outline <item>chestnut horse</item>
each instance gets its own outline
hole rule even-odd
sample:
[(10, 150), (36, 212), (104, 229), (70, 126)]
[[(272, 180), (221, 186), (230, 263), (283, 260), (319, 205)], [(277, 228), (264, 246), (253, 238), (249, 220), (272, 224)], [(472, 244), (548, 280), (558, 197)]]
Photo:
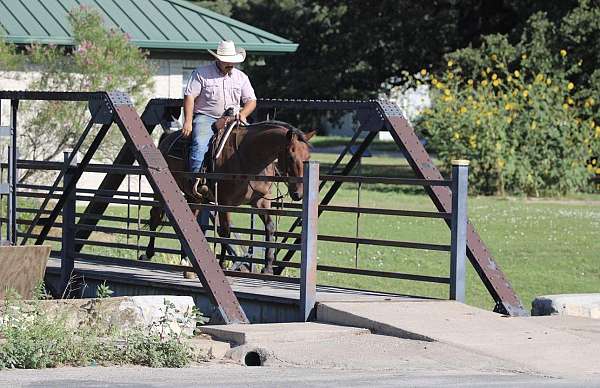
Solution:
[[(275, 121), (266, 121), (250, 125), (234, 128), (229, 135), (218, 148), (223, 150), (213, 162), (212, 172), (220, 173), (274, 176), (277, 172), (284, 176), (303, 177), (303, 162), (310, 159), (309, 139), (315, 135), (316, 131), (311, 131), (306, 134), (286, 123)], [(237, 206), (247, 204), (260, 209), (269, 209), (271, 205), (271, 190), (272, 182), (241, 180), (220, 180), (217, 187), (217, 200), (219, 205), (228, 206)], [(187, 169), (187, 153), (189, 140), (182, 139), (180, 130), (167, 134), (163, 134), (159, 142), (159, 149), (165, 158), (181, 191), (185, 194), (187, 201), (193, 204), (200, 204), (204, 201), (193, 190), (189, 175), (184, 173)], [(231, 218), (228, 212), (218, 211), (219, 224), (218, 232), (221, 237), (226, 238), (230, 237)], [(263, 222), (267, 241), (274, 242), (275, 225), (269, 214), (259, 214)], [(149, 229), (155, 231), (160, 224), (164, 214), (162, 207), (153, 207), (150, 212)], [(295, 201), (301, 200), (303, 193), (303, 183), (287, 183), (288, 191), (291, 198)], [(274, 248), (266, 248), (264, 273), (273, 274)], [(140, 256), (140, 260), (150, 260), (155, 253), (154, 244), (154, 237), (151, 237), (145, 255)], [(223, 243), (219, 258), (220, 266), (224, 266), (225, 247)], [(214, 182), (209, 181), (208, 185), (211, 190), (206, 197), (214, 197)], [(210, 149), (215, 149), (216, 144), (212, 144)], [(197, 208), (193, 214), (198, 215)]]

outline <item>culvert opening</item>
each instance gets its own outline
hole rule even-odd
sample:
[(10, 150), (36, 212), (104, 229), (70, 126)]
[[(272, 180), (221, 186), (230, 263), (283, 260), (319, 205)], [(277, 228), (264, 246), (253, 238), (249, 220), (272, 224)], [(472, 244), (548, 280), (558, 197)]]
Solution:
[(262, 366), (262, 360), (258, 352), (254, 351), (250, 351), (245, 355), (244, 360), (244, 364), (247, 366)]

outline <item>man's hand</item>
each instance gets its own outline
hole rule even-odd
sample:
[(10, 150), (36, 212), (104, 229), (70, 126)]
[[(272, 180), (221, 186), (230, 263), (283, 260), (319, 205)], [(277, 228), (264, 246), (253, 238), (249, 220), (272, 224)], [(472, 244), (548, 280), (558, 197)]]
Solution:
[(238, 116), (239, 121), (242, 123), (247, 125), (248, 124), (246, 115), (241, 112), (240, 112)]
[(183, 126), (181, 130), (182, 134), (182, 136), (186, 138), (190, 136), (192, 132), (192, 123), (187, 121), (185, 121)]

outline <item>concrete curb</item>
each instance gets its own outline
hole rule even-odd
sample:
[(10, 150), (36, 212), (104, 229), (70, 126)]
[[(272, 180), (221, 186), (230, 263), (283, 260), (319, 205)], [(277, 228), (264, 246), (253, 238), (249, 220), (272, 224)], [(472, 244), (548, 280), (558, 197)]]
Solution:
[(322, 304), (318, 304), (316, 316), (319, 322), (369, 329), (373, 333), (408, 339), (432, 342), (436, 341), (433, 338), (413, 332), (409, 331), (390, 325), (357, 315)]

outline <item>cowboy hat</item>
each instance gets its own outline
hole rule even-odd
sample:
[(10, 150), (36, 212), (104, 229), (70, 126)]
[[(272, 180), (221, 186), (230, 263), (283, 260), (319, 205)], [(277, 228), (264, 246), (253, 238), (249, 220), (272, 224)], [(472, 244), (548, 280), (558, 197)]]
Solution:
[(240, 63), (244, 61), (246, 56), (246, 52), (245, 49), (241, 48), (236, 49), (233, 41), (221, 41), (217, 48), (216, 53), (208, 49), (208, 52), (220, 61), (230, 63)]

